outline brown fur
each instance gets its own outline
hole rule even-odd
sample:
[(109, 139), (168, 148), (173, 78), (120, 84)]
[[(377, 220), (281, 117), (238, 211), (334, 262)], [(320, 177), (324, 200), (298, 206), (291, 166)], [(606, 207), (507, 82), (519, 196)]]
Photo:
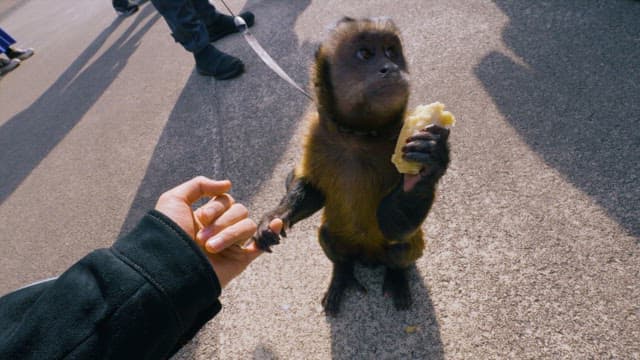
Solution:
[(364, 291), (352, 272), (355, 261), (386, 266), (383, 291), (390, 294), (397, 309), (407, 309), (412, 303), (407, 269), (422, 255), (425, 244), (420, 226), (432, 206), (436, 183), (446, 170), (449, 160), (447, 129), (423, 129), (421, 133), (410, 138), (404, 156), (425, 165), (422, 173), (411, 183), (398, 172), (390, 160), (403, 122), (409, 95), (408, 73), (397, 28), (389, 19), (356, 20), (344, 18), (317, 51), (312, 76), (317, 110), (307, 115), (308, 131), (304, 143), (302, 160), (287, 181), (287, 192), (277, 207), (265, 215), (261, 221), (255, 238), (259, 248), (269, 251), (271, 246), (279, 243), (282, 233), (276, 234), (269, 227), (270, 220), (281, 218), (286, 229), (324, 207), (318, 241), (333, 264), (332, 280), (322, 302), (328, 315), (338, 314), (344, 291), (351, 286)]
[[(401, 239), (386, 239), (377, 226), (376, 210), (381, 200), (402, 179), (390, 161), (406, 109), (408, 89), (399, 103), (389, 112), (367, 114), (366, 123), (359, 118), (359, 114), (346, 114), (335, 107), (335, 81), (328, 72), (336, 72), (337, 58), (355, 50), (350, 46), (355, 37), (370, 34), (399, 40), (399, 32), (391, 21), (382, 19), (343, 22), (335, 28), (328, 40), (324, 42), (317, 53), (312, 75), (318, 107), (317, 111), (307, 115), (309, 129), (304, 145), (304, 156), (296, 171), (296, 177), (306, 179), (325, 194), (326, 199), (322, 222), (327, 225), (333, 235), (341, 239), (334, 250), (323, 247), (329, 258), (355, 257), (362, 261), (372, 263), (387, 263), (386, 248), (390, 243)], [(410, 250), (400, 263), (406, 267), (421, 256), (424, 246), (422, 232), (419, 228), (409, 238)], [(364, 136), (339, 131), (339, 125), (353, 126), (354, 118), (359, 130), (380, 130), (379, 136)], [(337, 85), (343, 88), (357, 88), (356, 92), (363, 92), (360, 77), (342, 76), (343, 84)], [(341, 92), (338, 96), (347, 103), (359, 100), (346, 96)]]
[[(339, 133), (334, 126), (321, 126), (318, 113), (309, 115), (309, 135), (305, 138), (303, 159), (296, 169), (296, 177), (306, 179), (325, 194), (326, 199), (322, 220), (322, 224), (329, 224), (331, 233), (343, 241), (336, 246), (337, 254), (323, 246), (326, 254), (331, 258), (342, 258), (357, 257), (361, 262), (387, 264), (386, 247), (395, 239), (386, 239), (377, 226), (376, 210), (382, 198), (400, 181), (400, 177), (390, 160), (397, 138), (397, 130), (387, 136), (363, 141), (354, 141), (353, 137), (358, 135)], [(419, 227), (416, 232), (410, 236), (411, 251), (399, 262), (404, 266), (408, 266), (421, 256), (424, 246), (422, 231)]]

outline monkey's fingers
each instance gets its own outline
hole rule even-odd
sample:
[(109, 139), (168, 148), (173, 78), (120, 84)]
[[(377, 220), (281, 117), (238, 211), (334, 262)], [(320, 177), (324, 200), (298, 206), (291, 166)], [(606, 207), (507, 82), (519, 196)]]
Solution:
[(435, 148), (437, 144), (435, 140), (415, 140), (402, 147), (402, 151), (404, 155), (404, 153), (417, 152), (426, 153), (430, 152)]
[(428, 126), (421, 130), (422, 133), (429, 133), (445, 140), (447, 139), (450, 133), (450, 129), (445, 128), (434, 124)]
[(261, 227), (253, 238), (256, 245), (260, 250), (271, 253), (273, 251), (269, 248), (272, 246), (280, 243), (280, 236), (267, 227), (266, 229)]
[(433, 162), (433, 158), (432, 154), (423, 152), (408, 152), (403, 154), (403, 159), (407, 160), (405, 161), (410, 161), (419, 163), (424, 164), (430, 164)]
[(438, 141), (442, 137), (441, 134), (429, 132), (427, 127), (426, 129), (421, 130), (413, 135), (409, 136), (406, 140), (407, 145), (408, 144), (412, 142), (419, 141)]

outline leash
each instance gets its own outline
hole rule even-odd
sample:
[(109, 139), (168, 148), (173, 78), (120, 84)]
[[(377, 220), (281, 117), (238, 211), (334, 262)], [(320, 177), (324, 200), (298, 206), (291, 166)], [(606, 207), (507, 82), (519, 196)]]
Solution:
[(292, 79), (289, 76), (277, 63), (258, 42), (257, 40), (249, 30), (249, 28), (243, 18), (236, 16), (226, 3), (224, 0), (220, 0), (233, 18), (237, 31), (242, 34), (249, 45), (252, 49), (266, 65), (280, 77), (309, 99), (313, 101), (312, 97)]

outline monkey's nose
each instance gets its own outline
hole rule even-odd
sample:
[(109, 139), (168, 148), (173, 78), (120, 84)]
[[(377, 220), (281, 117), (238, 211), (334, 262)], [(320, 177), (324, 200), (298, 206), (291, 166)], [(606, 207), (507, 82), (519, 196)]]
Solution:
[(385, 77), (391, 74), (396, 73), (399, 69), (399, 68), (396, 64), (392, 63), (387, 63), (379, 70), (379, 74), (384, 77)]

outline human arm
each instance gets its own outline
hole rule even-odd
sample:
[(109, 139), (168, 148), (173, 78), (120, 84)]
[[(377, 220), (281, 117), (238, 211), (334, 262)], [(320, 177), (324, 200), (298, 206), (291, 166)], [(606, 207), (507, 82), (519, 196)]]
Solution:
[[(255, 226), (239, 213), (228, 215), (233, 205), (224, 194), (232, 185), (227, 182), (216, 182), (203, 178), (196, 178), (162, 195), (155, 210), (149, 212), (131, 232), (118, 240), (109, 248), (94, 251), (72, 266), (57, 279), (11, 293), (0, 298), (0, 359), (80, 358), (103, 359), (160, 359), (168, 357), (195, 335), (198, 330), (221, 309), (218, 299), (222, 286), (239, 274), (260, 253), (256, 248), (241, 249), (230, 244), (248, 239)], [(221, 235), (223, 240), (213, 249), (217, 253), (205, 255), (201, 248), (210, 237), (199, 237), (199, 242), (194, 241), (194, 235), (206, 228), (214, 229), (210, 236)], [(204, 195), (215, 197), (208, 204), (193, 212), (190, 205)], [(208, 206), (216, 209), (211, 216), (205, 216), (204, 208)]]

